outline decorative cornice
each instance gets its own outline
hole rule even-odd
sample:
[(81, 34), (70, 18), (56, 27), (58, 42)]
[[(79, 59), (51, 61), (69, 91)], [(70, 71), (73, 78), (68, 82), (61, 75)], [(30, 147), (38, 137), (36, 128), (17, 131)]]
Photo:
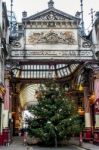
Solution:
[[(47, 9), (38, 13), (26, 18), (23, 18), (23, 22), (29, 21), (32, 20), (40, 20), (38, 19), (42, 20), (39, 18), (45, 17), (43, 16), (47, 16), (52, 13), (54, 15), (58, 17), (58, 16), (64, 19), (64, 20), (67, 19), (70, 21), (71, 20), (77, 21), (81, 20), (77, 17), (75, 17), (71, 15), (59, 10), (54, 8), (55, 7), (51, 7)], [(43, 18), (43, 20), (44, 20), (44, 19)], [(45, 20), (46, 20), (46, 19), (45, 18)], [(56, 20), (57, 20), (57, 19), (56, 18)]]

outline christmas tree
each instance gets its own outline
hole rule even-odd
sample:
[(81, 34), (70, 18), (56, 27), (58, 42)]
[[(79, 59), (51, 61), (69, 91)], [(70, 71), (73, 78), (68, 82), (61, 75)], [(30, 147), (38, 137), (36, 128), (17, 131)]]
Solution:
[(76, 133), (80, 132), (80, 123), (79, 116), (77, 112), (77, 107), (74, 101), (68, 97), (67, 96), (66, 92), (64, 87), (54, 81), (51, 82), (46, 84), (40, 87), (40, 89), (37, 93), (37, 96), (38, 102), (36, 105), (28, 107), (29, 111), (35, 116), (33, 118), (29, 118), (27, 119), (28, 125), (28, 134), (31, 136), (39, 138), (45, 145), (55, 145), (55, 147), (61, 142), (59, 141), (68, 140)]

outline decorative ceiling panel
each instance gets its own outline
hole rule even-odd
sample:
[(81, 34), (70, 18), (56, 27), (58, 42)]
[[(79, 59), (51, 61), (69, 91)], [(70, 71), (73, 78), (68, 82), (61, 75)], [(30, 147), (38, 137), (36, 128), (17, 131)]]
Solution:
[(30, 64), (32, 65), (21, 65), (20, 68), (14, 68), (12, 69), (13, 77), (23, 79), (21, 78), (26, 79), (42, 79), (46, 78), (44, 79), (59, 77), (57, 78), (61, 78), (64, 77), (69, 76), (78, 68), (79, 64), (71, 64), (69, 65), (65, 64), (49, 65), (34, 65)]

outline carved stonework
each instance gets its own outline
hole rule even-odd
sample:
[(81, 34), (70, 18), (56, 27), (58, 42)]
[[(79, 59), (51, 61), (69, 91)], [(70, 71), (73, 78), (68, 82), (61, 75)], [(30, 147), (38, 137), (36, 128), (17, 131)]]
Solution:
[(65, 20), (66, 18), (61, 15), (59, 15), (54, 12), (51, 12), (46, 14), (35, 18), (34, 20)]
[(82, 47), (86, 48), (90, 48), (91, 47), (91, 43), (90, 43), (86, 41), (87, 42), (83, 42), (82, 45)]
[(70, 31), (63, 32), (57, 33), (53, 31), (51, 31), (47, 33), (42, 32), (40, 33), (33, 33), (29, 36), (28, 40), (29, 44), (45, 43), (49, 43), (53, 44), (60, 43), (67, 44), (71, 45), (75, 43), (74, 33)]
[(61, 21), (57, 21), (51, 20), (53, 21), (48, 21), (42, 22), (44, 21), (37, 21), (39, 20), (35, 21), (37, 22), (33, 21), (30, 23), (27, 22), (25, 25), (25, 28), (32, 29), (36, 29), (34, 28), (39, 29), (43, 28), (42, 29), (44, 28), (45, 29), (50, 29), (48, 28), (54, 29), (52, 28), (56, 29), (54, 28), (59, 29), (76, 29), (77, 28), (77, 24), (74, 22), (67, 21), (65, 20)]
[(57, 34), (53, 32), (49, 32), (49, 33), (45, 35), (44, 39), (45, 39), (47, 43), (54, 43), (52, 44), (57, 43), (58, 43), (59, 39), (59, 38), (58, 34)]
[(11, 45), (12, 47), (16, 48), (20, 48), (21, 46), (20, 42), (16, 40), (12, 42)]
[(43, 32), (39, 33), (33, 33), (29, 36), (28, 41), (30, 44), (35, 44), (40, 42), (44, 34)]

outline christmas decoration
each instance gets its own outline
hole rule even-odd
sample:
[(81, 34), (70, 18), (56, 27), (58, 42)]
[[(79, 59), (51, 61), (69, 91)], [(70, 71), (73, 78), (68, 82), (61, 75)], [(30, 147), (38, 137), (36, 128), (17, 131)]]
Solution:
[(29, 136), (37, 138), (39, 138), (43, 144), (50, 146), (54, 145), (56, 148), (61, 141), (65, 140), (69, 141), (72, 136), (73, 135), (80, 132), (80, 122), (79, 115), (77, 111), (77, 108), (74, 101), (67, 97), (65, 89), (62, 85), (59, 84), (54, 81), (47, 83), (40, 88), (40, 94), (41, 95), (37, 96), (38, 101), (37, 105), (31, 106), (28, 108), (30, 112), (34, 115), (34, 118), (27, 118), (28, 126), (28, 132)]

